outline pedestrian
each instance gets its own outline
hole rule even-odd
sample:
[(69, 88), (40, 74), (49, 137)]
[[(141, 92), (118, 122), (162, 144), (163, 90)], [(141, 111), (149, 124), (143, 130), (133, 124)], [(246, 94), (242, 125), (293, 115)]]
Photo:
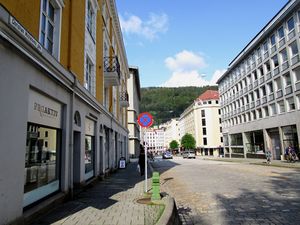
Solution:
[(285, 158), (287, 161), (288, 163), (290, 160), (290, 153), (289, 155), (290, 150), (290, 146), (288, 146), (285, 150)]
[(138, 162), (140, 168), (140, 172), (141, 176), (143, 176), (145, 171), (145, 151), (143, 145), (140, 145), (140, 153), (139, 157)]
[(268, 149), (265, 154), (265, 156), (266, 154), (267, 164), (271, 164), (271, 160), (272, 154), (270, 150)]

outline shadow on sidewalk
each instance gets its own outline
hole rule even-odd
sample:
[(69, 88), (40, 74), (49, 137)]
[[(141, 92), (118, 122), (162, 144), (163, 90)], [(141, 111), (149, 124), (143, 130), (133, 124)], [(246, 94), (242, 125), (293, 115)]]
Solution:
[[(46, 214), (42, 215), (31, 223), (30, 224), (38, 225), (45, 224), (50, 224), (58, 222), (58, 225), (62, 223), (72, 215), (80, 211), (89, 210), (92, 208), (98, 210), (102, 210), (101, 215), (105, 216), (105, 209), (107, 209), (115, 204), (124, 200), (132, 201), (135, 199), (130, 199), (130, 197), (135, 195), (122, 195), (122, 193), (134, 188), (138, 184), (144, 181), (145, 177), (140, 175), (138, 171), (136, 170), (137, 164), (136, 162), (128, 163), (125, 169), (119, 169), (109, 177), (102, 181), (100, 181), (95, 184), (90, 188), (88, 188), (79, 194), (74, 199), (59, 205)], [(138, 189), (137, 192), (141, 189)]]

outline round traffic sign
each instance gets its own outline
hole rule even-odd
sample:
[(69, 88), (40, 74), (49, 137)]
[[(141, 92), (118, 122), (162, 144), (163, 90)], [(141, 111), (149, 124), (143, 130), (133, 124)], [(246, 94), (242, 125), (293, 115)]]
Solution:
[(138, 122), (141, 127), (147, 127), (151, 126), (153, 122), (153, 118), (151, 114), (147, 112), (145, 112), (140, 114), (139, 114), (138, 118)]

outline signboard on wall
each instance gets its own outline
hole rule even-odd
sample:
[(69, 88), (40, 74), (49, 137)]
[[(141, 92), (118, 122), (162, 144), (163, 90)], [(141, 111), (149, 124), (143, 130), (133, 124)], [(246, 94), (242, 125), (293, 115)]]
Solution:
[(30, 122), (44, 125), (57, 128), (61, 128), (62, 106), (60, 103), (35, 91), (30, 89), (29, 92), (28, 118), (28, 122)]

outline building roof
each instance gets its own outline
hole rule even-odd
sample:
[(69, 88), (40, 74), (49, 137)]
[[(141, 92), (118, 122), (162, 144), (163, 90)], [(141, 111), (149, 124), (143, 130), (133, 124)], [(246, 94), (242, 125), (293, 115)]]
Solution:
[(219, 92), (215, 90), (208, 90), (206, 91), (198, 97), (198, 100), (203, 100), (201, 101), (208, 100), (215, 100), (219, 99)]

